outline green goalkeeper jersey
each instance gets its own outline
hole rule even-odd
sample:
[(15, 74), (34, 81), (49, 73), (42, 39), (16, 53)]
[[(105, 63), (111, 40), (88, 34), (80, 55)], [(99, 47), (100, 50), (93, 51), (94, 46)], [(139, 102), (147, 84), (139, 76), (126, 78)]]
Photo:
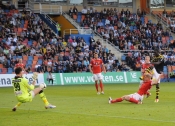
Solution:
[(12, 83), (14, 88), (14, 92), (17, 98), (27, 97), (29, 94), (29, 90), (33, 90), (34, 89), (34, 85), (30, 85), (28, 84), (28, 80), (26, 78), (14, 76), (16, 77), (12, 79)]

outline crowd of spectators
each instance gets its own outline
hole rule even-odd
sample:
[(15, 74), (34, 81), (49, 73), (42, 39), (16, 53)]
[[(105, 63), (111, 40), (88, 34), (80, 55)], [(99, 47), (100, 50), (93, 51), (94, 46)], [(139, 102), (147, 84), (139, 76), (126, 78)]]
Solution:
[[(137, 14), (133, 14), (127, 9), (128, 10), (124, 10), (122, 9), (120, 13), (116, 8), (112, 8), (108, 9), (104, 8), (101, 12), (97, 12), (94, 8), (88, 8), (84, 7), (81, 14), (82, 16), (82, 20), (79, 24), (83, 27), (89, 27), (98, 32), (103, 38), (108, 40), (120, 49), (121, 51), (122, 52), (126, 54), (126, 64), (133, 68), (135, 71), (140, 64), (138, 63), (139, 59), (142, 59), (145, 55), (145, 53), (149, 52), (154, 49), (158, 48), (168, 53), (168, 56), (174, 56), (175, 40), (173, 40), (172, 34), (170, 30), (166, 29), (162, 29), (164, 28), (159, 20), (157, 24), (153, 24), (151, 20), (145, 20), (145, 14), (146, 14), (143, 10), (141, 13), (139, 9), (137, 10)], [(175, 16), (174, 15), (172, 10), (171, 16)]]
[[(60, 73), (67, 72), (88, 72), (89, 70), (88, 68), (90, 61), (93, 57), (93, 52), (98, 52), (100, 59), (101, 57), (106, 65), (107, 71), (119, 71), (128, 70), (123, 62), (120, 64), (114, 55), (104, 46), (103, 48), (100, 41), (95, 41), (92, 36), (90, 40), (90, 45), (87, 45), (83, 38), (77, 37), (73, 37), (65, 38), (58, 35), (54, 34), (50, 28), (42, 21), (38, 15), (28, 11), (24, 8), (21, 12), (15, 9), (10, 9), (6, 12), (2, 9), (0, 9), (0, 51), (0, 64), (3, 64), (3, 68), (14, 68), (15, 64), (19, 62), (19, 59), (25, 57), (25, 56), (34, 58), (27, 59), (23, 59), (23, 62), (27, 69), (31, 67), (31, 71), (45, 72), (49, 70)], [(38, 57), (36, 61), (37, 62), (33, 62), (35, 57)]]

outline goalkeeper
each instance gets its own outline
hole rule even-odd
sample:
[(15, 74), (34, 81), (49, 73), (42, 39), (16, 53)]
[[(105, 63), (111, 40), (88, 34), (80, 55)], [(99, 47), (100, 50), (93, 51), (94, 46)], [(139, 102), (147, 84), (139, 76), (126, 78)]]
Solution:
[(17, 98), (18, 102), (16, 106), (12, 109), (12, 111), (16, 111), (16, 108), (22, 104), (22, 103), (31, 102), (35, 95), (36, 96), (38, 93), (39, 95), (43, 101), (45, 105), (46, 110), (48, 108), (55, 108), (56, 106), (50, 104), (47, 99), (43, 91), (43, 89), (47, 86), (44, 84), (40, 84), (40, 86), (39, 87), (34, 89), (36, 82), (37, 77), (37, 73), (34, 73), (33, 78), (33, 82), (30, 86), (28, 83), (28, 80), (27, 79), (22, 77), (23, 76), (22, 72), (22, 68), (21, 67), (17, 67), (15, 70), (15, 72), (16, 76), (12, 79), (12, 83), (14, 88), (14, 92)]

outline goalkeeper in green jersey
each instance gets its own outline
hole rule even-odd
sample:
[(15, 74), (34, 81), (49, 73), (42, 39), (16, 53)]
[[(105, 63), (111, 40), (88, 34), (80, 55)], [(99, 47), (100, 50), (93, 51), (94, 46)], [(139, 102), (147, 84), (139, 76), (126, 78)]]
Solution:
[(22, 77), (23, 76), (22, 72), (22, 68), (21, 67), (17, 67), (15, 70), (15, 72), (16, 76), (12, 79), (12, 82), (14, 90), (15, 95), (18, 101), (17, 105), (12, 109), (12, 111), (16, 111), (17, 107), (21, 105), (22, 103), (31, 102), (34, 97), (38, 94), (39, 94), (39, 95), (43, 101), (45, 105), (46, 110), (48, 108), (55, 108), (56, 106), (50, 104), (47, 99), (43, 91), (44, 88), (46, 88), (46, 84), (42, 83), (38, 88), (35, 88), (36, 80), (38, 75), (36, 74), (38, 73), (34, 73), (33, 76), (33, 82), (30, 86), (28, 83), (28, 80), (27, 79)]

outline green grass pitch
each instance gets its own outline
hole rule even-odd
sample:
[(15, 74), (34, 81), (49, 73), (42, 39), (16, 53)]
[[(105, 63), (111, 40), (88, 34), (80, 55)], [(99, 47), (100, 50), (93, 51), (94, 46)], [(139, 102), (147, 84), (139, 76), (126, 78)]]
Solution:
[(138, 88), (138, 84), (105, 84), (105, 95), (96, 95), (95, 86), (93, 85), (81, 85), (59, 86), (48, 86), (45, 92), (49, 102), (57, 106), (57, 108), (53, 109), (45, 109), (44, 105), (39, 96), (35, 97), (31, 103), (26, 103), (21, 105), (15, 113), (11, 111), (12, 107), (17, 103), (16, 99), (13, 93), (13, 88), (0, 88), (0, 126), (21, 126), (19, 125), (28, 126), (161, 126), (175, 126), (175, 83), (162, 83), (160, 86), (160, 99), (159, 103), (154, 103), (155, 95), (155, 87), (153, 87), (151, 91), (152, 95), (148, 98), (144, 98), (142, 105), (138, 105), (126, 102), (119, 103), (113, 104), (108, 104), (108, 97), (110, 96), (113, 98), (119, 97), (123, 95), (132, 93), (136, 92)]

